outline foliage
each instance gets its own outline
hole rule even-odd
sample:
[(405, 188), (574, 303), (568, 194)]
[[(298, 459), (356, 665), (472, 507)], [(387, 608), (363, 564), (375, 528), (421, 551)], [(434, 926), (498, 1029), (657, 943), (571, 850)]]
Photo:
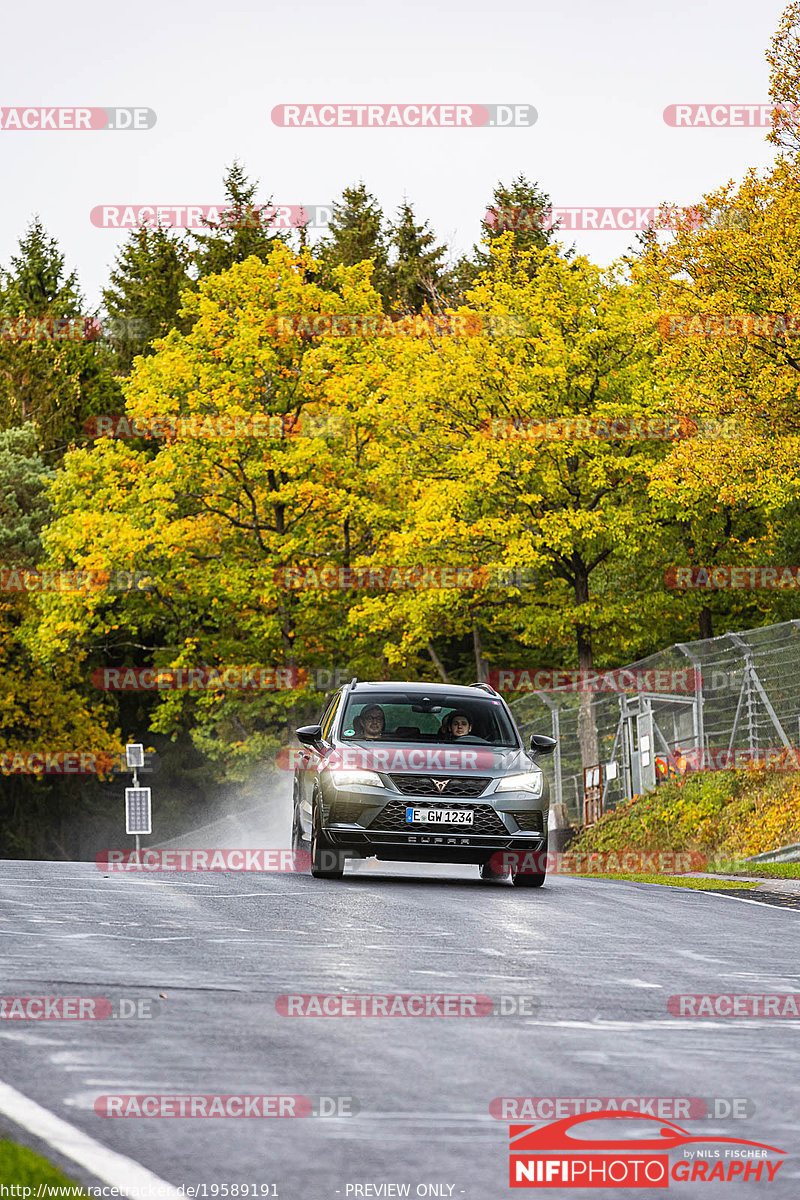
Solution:
[(797, 842), (800, 835), (800, 781), (795, 774), (754, 766), (743, 771), (702, 772), (664, 783), (654, 792), (637, 798), (630, 804), (621, 806), (584, 831), (569, 850), (579, 853), (594, 851), (695, 851), (720, 858), (738, 859)]
[[(482, 246), (473, 246), (471, 254), (462, 256), (456, 262), (443, 283), (454, 301), (462, 301), (467, 291), (475, 285), (480, 275), (492, 267), (491, 246), (496, 239), (511, 236), (514, 250), (522, 253), (541, 250), (553, 243), (558, 231), (551, 218), (551, 201), (548, 195), (521, 173), (509, 186), (499, 182), (494, 189), (491, 201), (481, 219)], [(538, 261), (536, 255), (529, 255), (525, 261), (528, 269), (533, 269)]]
[(46, 491), (48, 482), (53, 478), (53, 472), (46, 467), (36, 445), (36, 429), (32, 422), (0, 433), (0, 564), (18, 563), (33, 566), (37, 565), (41, 549), (40, 535), (50, 516), (51, 510)]
[[(385, 523), (385, 534), (375, 536), (370, 555), (378, 562), (438, 564), (485, 570), (498, 584), (484, 589), (412, 591), (364, 598), (350, 614), (351, 623), (389, 636), (383, 652), (398, 669), (409, 668), (433, 636), (464, 637), (476, 624), (490, 636), (489, 659), (508, 652), (508, 642), (577, 656), (581, 667), (592, 668), (595, 643), (608, 662), (626, 662), (643, 627), (654, 619), (648, 600), (659, 564), (660, 529), (645, 496), (648, 482), (664, 448), (655, 441), (536, 435), (532, 428), (548, 421), (644, 419), (661, 411), (647, 375), (648, 332), (635, 294), (582, 257), (569, 263), (557, 249), (519, 252), (509, 234), (491, 246), (492, 267), (467, 295), (468, 305), (451, 315), (466, 324), (477, 313), (479, 332), (370, 344), (385, 425), (383, 473), (394, 511), (401, 495), (404, 522)], [(627, 593), (621, 593), (614, 572), (624, 568), (629, 580)], [(337, 387), (352, 389), (357, 381), (347, 375)]]
[[(125, 393), (131, 417), (278, 421), (275, 435), (196, 436), (192, 425), (180, 426), (153, 450), (141, 450), (107, 439), (68, 455), (54, 490), (59, 516), (44, 537), (52, 563), (74, 562), (81, 568), (143, 570), (152, 576), (154, 588), (114, 597), (73, 593), (41, 598), (37, 643), (43, 656), (71, 655), (86, 662), (86, 672), (96, 663), (166, 667), (226, 665), (288, 667), (351, 661), (359, 652), (358, 639), (345, 632), (345, 598), (342, 592), (290, 591), (280, 583), (279, 567), (345, 561), (365, 543), (364, 515), (352, 492), (370, 461), (361, 426), (369, 423), (368, 411), (356, 412), (356, 427), (338, 436), (334, 410), (347, 407), (330, 393), (330, 378), (317, 361), (322, 350), (307, 337), (283, 334), (276, 321), (300, 312), (381, 310), (364, 266), (339, 269), (337, 294), (308, 281), (309, 257), (277, 246), (266, 264), (253, 257), (187, 292), (182, 315), (190, 318), (190, 333), (170, 332), (150, 358), (138, 359)], [(172, 736), (189, 727), (199, 748), (235, 773), (279, 744), (285, 714), (301, 698), (294, 689), (277, 692), (165, 691), (158, 695), (152, 729)], [(361, 343), (339, 341), (333, 353), (358, 356)], [(300, 436), (281, 436), (290, 426)]]
[(190, 284), (189, 268), (190, 254), (186, 241), (164, 228), (143, 226), (132, 230), (118, 253), (103, 296), (108, 319), (109, 335), (116, 354), (119, 371), (129, 373), (135, 356), (151, 352), (150, 343), (179, 325), (181, 294)]
[(276, 247), (285, 243), (285, 235), (275, 230), (270, 223), (271, 200), (256, 202), (259, 182), (248, 178), (241, 164), (237, 160), (224, 176), (225, 212), (220, 215), (219, 220), (207, 220), (208, 233), (191, 232), (195, 247), (190, 257), (198, 275), (201, 279), (221, 272), (253, 256), (266, 263)]
[[(550, 198), (523, 175), (495, 187), (478, 246), (450, 267), (433, 231), (406, 200), (391, 223), (363, 181), (344, 190), (317, 251), (294, 252), (263, 216), (257, 184), (236, 161), (224, 177), (228, 213), (202, 231), (179, 236), (161, 228), (134, 230), (121, 248), (103, 294), (111, 333), (99, 333), (61, 249), (35, 219), (0, 278), (0, 551), (6, 562), (149, 573), (151, 585), (122, 594), (100, 589), (23, 596), (0, 591), (0, 753), (47, 742), (51, 749), (111, 748), (129, 733), (158, 735), (223, 779), (244, 779), (320, 701), (309, 687), (97, 696), (92, 670), (119, 666), (343, 668), (362, 676), (479, 679), (489, 666), (616, 667), (673, 642), (796, 617), (795, 591), (674, 591), (664, 586), (666, 566), (792, 564), (800, 553), (800, 367), (796, 327), (780, 315), (800, 313), (800, 187), (795, 124), (779, 116), (771, 135), (780, 157), (766, 172), (750, 171), (701, 198), (668, 235), (656, 229), (642, 236), (636, 255), (606, 270), (561, 245), (548, 217)], [(674, 782), (584, 834), (588, 845), (727, 849), (738, 854), (796, 838), (797, 796), (793, 779), (748, 773)], [(437, 566), (475, 572), (473, 586), (357, 589), (288, 586), (285, 570)], [(773, 102), (792, 106), (800, 93), (800, 3), (791, 3), (768, 52)], [(156, 437), (86, 442), (85, 420), (124, 409), (132, 420), (178, 422)], [(12, 778), (2, 819), (15, 829), (44, 813), (44, 784)], [(683, 422), (681, 438), (635, 438), (569, 429), (570, 422), (639, 424), (663, 418)], [(338, 332), (307, 320), (321, 315), (372, 319), (378, 332)], [(224, 436), (179, 422), (227, 419), (239, 430)], [(581, 749), (597, 761), (582, 708)], [(75, 324), (77, 337), (47, 335), (60, 321)], [(711, 336), (706, 314), (734, 326)], [(412, 314), (402, 335), (385, 317)]]
[(412, 206), (406, 200), (400, 207), (397, 220), (391, 229), (389, 241), (392, 253), (392, 261), (387, 271), (389, 299), (393, 309), (403, 313), (411, 312), (420, 313), (425, 308), (442, 308), (441, 291), (443, 275), (442, 261), (446, 253), (445, 247), (436, 245), (436, 239), (427, 222), (417, 223)]
[(336, 287), (336, 267), (350, 267), (366, 261), (372, 262), (373, 285), (388, 305), (388, 232), (384, 215), (376, 198), (367, 191), (362, 180), (356, 186), (345, 188), (339, 201), (334, 203), (328, 228), (329, 234), (318, 246), (317, 253), (321, 266), (322, 278), (326, 287)]
[(64, 256), (36, 219), (20, 241), (18, 254), (11, 256), (11, 271), (3, 272), (0, 299), (0, 430), (35, 421), (44, 450), (61, 452), (69, 441), (82, 436), (85, 419), (94, 414), (115, 410), (118, 389), (113, 377), (113, 363), (109, 348), (98, 336), (100, 327), (93, 314), (87, 312), (79, 292), (75, 272), (65, 274)]

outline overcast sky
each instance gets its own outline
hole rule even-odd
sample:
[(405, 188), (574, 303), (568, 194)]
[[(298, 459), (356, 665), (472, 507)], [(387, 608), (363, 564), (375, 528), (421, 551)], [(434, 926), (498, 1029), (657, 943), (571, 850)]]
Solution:
[[(548, 0), (501, 0), (493, 9), (474, 0), (351, 3), (245, 4), (226, 14), (218, 0), (89, 6), (42, 0), (4, 12), (1, 106), (141, 106), (156, 110), (156, 127), (141, 131), (0, 131), (4, 171), (4, 217), (0, 231), (0, 263), (5, 264), (34, 212), (60, 241), (92, 304), (97, 302), (122, 233), (92, 226), (89, 212), (100, 204), (209, 204), (222, 200), (222, 171), (237, 157), (262, 184), (260, 198), (287, 204), (326, 204), (362, 177), (390, 215), (405, 196), (455, 252), (470, 249), (495, 183), (523, 173), (549, 193), (556, 207), (691, 204), (705, 191), (773, 159), (762, 128), (672, 128), (662, 118), (665, 107), (674, 103), (759, 104), (767, 100), (768, 73), (763, 55), (784, 6), (771, 0), (673, 0), (668, 4), (581, 0), (559, 6)], [(531, 103), (539, 113), (532, 128), (282, 128), (272, 124), (271, 111), (277, 103)], [(609, 262), (632, 242), (631, 233), (587, 231), (568, 235), (594, 261)]]

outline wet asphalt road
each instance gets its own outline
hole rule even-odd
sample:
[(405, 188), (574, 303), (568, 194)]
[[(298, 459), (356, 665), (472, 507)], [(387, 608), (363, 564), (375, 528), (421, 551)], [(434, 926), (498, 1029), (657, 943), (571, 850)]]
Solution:
[[(0, 863), (0, 958), (4, 996), (80, 995), (152, 1000), (153, 1019), (76, 1022), (0, 1022), (0, 1079), (172, 1184), (274, 1183), (282, 1200), (327, 1200), (380, 1194), (351, 1190), (357, 1184), (440, 1185), (440, 1195), (480, 1200), (508, 1196), (508, 1126), (488, 1112), (493, 1097), (693, 1096), (748, 1099), (755, 1111), (748, 1120), (694, 1121), (691, 1131), (749, 1138), (783, 1148), (789, 1154), (767, 1196), (800, 1196), (800, 1021), (767, 1019), (679, 1019), (667, 1012), (667, 997), (678, 992), (800, 992), (800, 918), (796, 912), (702, 893), (629, 883), (556, 878), (538, 892), (479, 882), (475, 868), (363, 865), (337, 883), (295, 874), (117, 874), (106, 877), (92, 863)], [(275, 1010), (280, 993), (341, 992), (461, 992), (534, 997), (534, 1015), (475, 1018), (287, 1018)], [(108, 1119), (92, 1107), (99, 1094), (279, 1094), (351, 1098), (358, 1115), (315, 1119)], [(762, 1185), (673, 1185), (684, 1195), (754, 1196)], [(546, 1196), (585, 1194), (548, 1188)]]

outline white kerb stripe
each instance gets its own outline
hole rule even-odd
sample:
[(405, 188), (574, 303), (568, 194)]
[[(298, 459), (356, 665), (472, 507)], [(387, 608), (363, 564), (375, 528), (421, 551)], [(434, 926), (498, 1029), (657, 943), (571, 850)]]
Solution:
[(0, 1082), (0, 1112), (12, 1121), (40, 1139), (62, 1155), (83, 1167), (98, 1179), (124, 1192), (129, 1189), (135, 1195), (137, 1189), (152, 1187), (160, 1189), (157, 1194), (165, 1198), (184, 1199), (175, 1187), (160, 1178), (135, 1161), (111, 1150), (7, 1084)]

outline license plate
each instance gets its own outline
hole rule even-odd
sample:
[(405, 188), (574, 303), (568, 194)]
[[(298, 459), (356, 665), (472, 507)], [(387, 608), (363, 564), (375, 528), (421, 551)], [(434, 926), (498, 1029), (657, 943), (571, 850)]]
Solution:
[(472, 826), (474, 822), (474, 814), (471, 810), (465, 809), (430, 808), (417, 808), (407, 807), (406, 812), (406, 819), (407, 823), (466, 825)]

